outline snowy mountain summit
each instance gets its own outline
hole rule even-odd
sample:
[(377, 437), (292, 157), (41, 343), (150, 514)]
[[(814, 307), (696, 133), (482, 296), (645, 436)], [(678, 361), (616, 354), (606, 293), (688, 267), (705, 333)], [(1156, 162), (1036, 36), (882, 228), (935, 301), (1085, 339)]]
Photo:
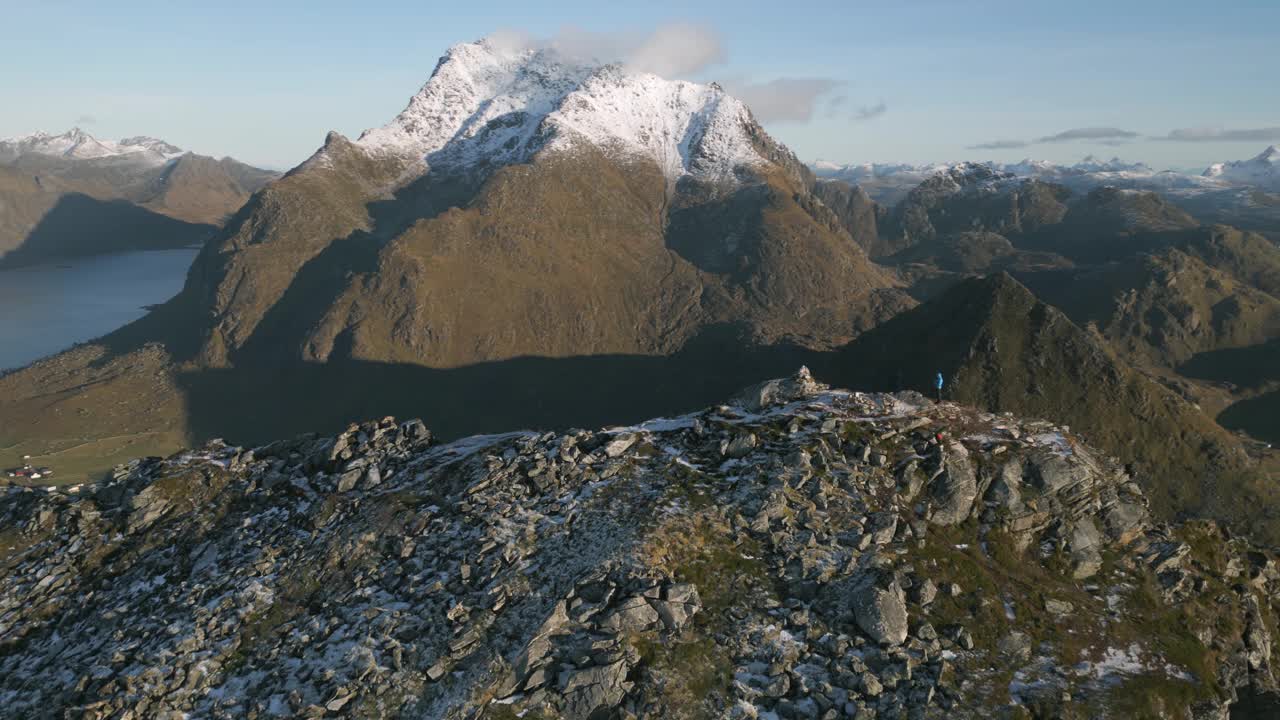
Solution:
[(398, 116), (385, 126), (365, 131), (355, 143), (369, 152), (422, 159), (428, 167), (472, 168), (526, 162), (540, 152), (571, 152), (587, 143), (607, 152), (654, 161), (669, 178), (690, 176), (708, 180), (733, 180), (737, 168), (765, 163), (758, 144), (764, 136), (745, 105), (717, 86), (667, 80), (648, 73), (633, 72), (620, 65), (575, 59), (549, 48), (527, 49), (510, 48), (488, 39), (454, 46), (440, 60), (429, 80)]
[(1254, 158), (1247, 160), (1217, 163), (1209, 167), (1204, 173), (1205, 177), (1217, 179), (1231, 183), (1275, 187), (1280, 188), (1280, 148), (1273, 145)]
[(150, 165), (159, 165), (182, 155), (185, 151), (161, 140), (144, 136), (131, 137), (118, 141), (102, 140), (77, 127), (57, 135), (41, 132), (13, 138), (0, 139), (0, 161), (12, 161), (25, 155), (38, 155), (60, 157), (77, 160), (93, 160), (107, 158), (122, 158)]

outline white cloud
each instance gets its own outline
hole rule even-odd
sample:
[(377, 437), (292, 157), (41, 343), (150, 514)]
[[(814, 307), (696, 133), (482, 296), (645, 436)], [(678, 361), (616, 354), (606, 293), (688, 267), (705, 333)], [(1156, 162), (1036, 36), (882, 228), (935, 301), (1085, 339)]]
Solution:
[(569, 58), (607, 62), (619, 62), (636, 72), (646, 72), (673, 79), (683, 78), (725, 61), (727, 56), (719, 35), (708, 27), (687, 23), (672, 23), (660, 26), (650, 32), (596, 32), (573, 26), (565, 26), (550, 38), (537, 38), (525, 31), (508, 29), (498, 31), (485, 38), (496, 47), (511, 52), (540, 48), (552, 48)]
[(724, 62), (727, 56), (719, 36), (709, 29), (691, 24), (673, 24), (660, 27), (624, 58), (627, 66), (636, 71), (653, 73), (665, 77), (679, 77), (698, 72), (712, 65)]
[[(689, 78), (727, 61), (728, 55), (719, 34), (706, 26), (688, 23), (672, 23), (660, 26), (650, 32), (596, 32), (573, 26), (565, 26), (549, 38), (538, 38), (519, 30), (503, 30), (488, 36), (487, 40), (496, 47), (511, 52), (545, 48), (551, 48), (569, 58), (602, 62), (620, 62), (632, 71), (652, 73), (670, 79)], [(761, 122), (807, 122), (812, 118), (818, 101), (843, 84), (840, 80), (824, 77), (782, 77), (758, 82), (747, 78), (730, 79), (722, 83), (728, 92), (746, 103)], [(856, 120), (867, 120), (882, 114), (886, 109), (884, 102), (877, 105), (857, 109), (851, 116)], [(827, 106), (834, 110), (848, 99), (844, 95), (829, 99)]]
[(841, 85), (840, 81), (823, 77), (783, 77), (763, 82), (756, 82), (737, 80), (725, 82), (725, 88), (729, 93), (746, 103), (758, 120), (763, 123), (776, 122), (807, 122), (812, 118), (815, 106), (820, 98)]

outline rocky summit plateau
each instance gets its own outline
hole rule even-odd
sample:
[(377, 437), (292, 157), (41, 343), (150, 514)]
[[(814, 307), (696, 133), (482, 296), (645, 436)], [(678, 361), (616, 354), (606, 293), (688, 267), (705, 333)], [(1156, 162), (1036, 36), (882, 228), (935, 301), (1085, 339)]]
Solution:
[(830, 389), (801, 372), (753, 386), (723, 405), (625, 427), (476, 436), (440, 445), (422, 422), (370, 421), (333, 436), (306, 435), (250, 449), (213, 442), (195, 450), (122, 464), (104, 483), (55, 489), (9, 487), (0, 498), (0, 703), (6, 717), (147, 718), (859, 718), (1233, 718), (1236, 698), (1272, 689), (1280, 572), (1274, 551), (1249, 544), (1208, 520), (1173, 524), (1153, 519), (1138, 478), (1058, 424), (929, 400), (916, 393), (872, 394)]

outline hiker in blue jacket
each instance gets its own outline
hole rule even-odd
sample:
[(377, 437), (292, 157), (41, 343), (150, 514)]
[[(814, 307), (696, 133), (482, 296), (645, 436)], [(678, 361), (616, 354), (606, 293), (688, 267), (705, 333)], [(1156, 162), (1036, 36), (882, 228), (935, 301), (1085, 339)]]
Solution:
[(935, 387), (937, 394), (938, 403), (942, 401), (942, 392), (944, 384), (944, 378), (942, 372), (937, 372), (935, 382)]

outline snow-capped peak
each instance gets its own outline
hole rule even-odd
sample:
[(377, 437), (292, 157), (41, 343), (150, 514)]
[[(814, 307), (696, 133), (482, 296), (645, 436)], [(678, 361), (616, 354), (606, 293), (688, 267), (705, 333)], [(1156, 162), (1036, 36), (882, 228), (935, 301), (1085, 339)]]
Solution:
[(853, 164), (841, 164), (825, 161), (820, 161), (809, 165), (819, 177), (844, 180), (854, 184), (858, 184), (883, 179), (905, 179), (917, 182), (937, 173), (946, 171), (953, 167), (956, 163), (945, 163), (914, 165), (903, 163), (878, 163), (868, 162)]
[(921, 186), (932, 192), (954, 193), (959, 192), (993, 192), (1017, 182), (1019, 178), (1015, 174), (998, 168), (988, 163), (962, 162), (935, 174), (925, 181)]
[(1133, 163), (1126, 162), (1114, 156), (1109, 160), (1104, 160), (1090, 154), (1074, 165), (1070, 166), (1071, 170), (1082, 172), (1124, 172), (1149, 173), (1154, 172), (1149, 166), (1141, 162)]
[(1272, 188), (1280, 188), (1280, 149), (1273, 145), (1249, 160), (1215, 163), (1205, 170), (1202, 176), (1234, 184), (1245, 185), (1255, 185)]
[(156, 152), (167, 158), (173, 158), (183, 155), (186, 151), (160, 139), (146, 136), (136, 136), (120, 140), (118, 144), (122, 151), (127, 151), (131, 148), (139, 148)]
[(670, 178), (688, 174), (707, 179), (732, 179), (736, 168), (764, 163), (749, 134), (753, 123), (748, 108), (717, 86), (665, 80), (653, 74), (630, 72), (621, 66), (571, 59), (553, 49), (515, 49), (485, 40), (453, 46), (438, 63), (430, 79), (397, 117), (385, 126), (365, 131), (355, 143), (366, 150), (423, 160), (428, 167), (497, 165), (528, 161), (537, 152), (570, 152), (585, 142), (607, 151), (653, 160)]
[(153, 138), (141, 137), (130, 138), (117, 142), (98, 139), (80, 128), (76, 127), (64, 133), (56, 135), (40, 132), (18, 137), (0, 140), (0, 160), (7, 159), (11, 160), (29, 154), (59, 157), (82, 160), (122, 157), (147, 164), (161, 164), (182, 154), (182, 150), (170, 144)]

